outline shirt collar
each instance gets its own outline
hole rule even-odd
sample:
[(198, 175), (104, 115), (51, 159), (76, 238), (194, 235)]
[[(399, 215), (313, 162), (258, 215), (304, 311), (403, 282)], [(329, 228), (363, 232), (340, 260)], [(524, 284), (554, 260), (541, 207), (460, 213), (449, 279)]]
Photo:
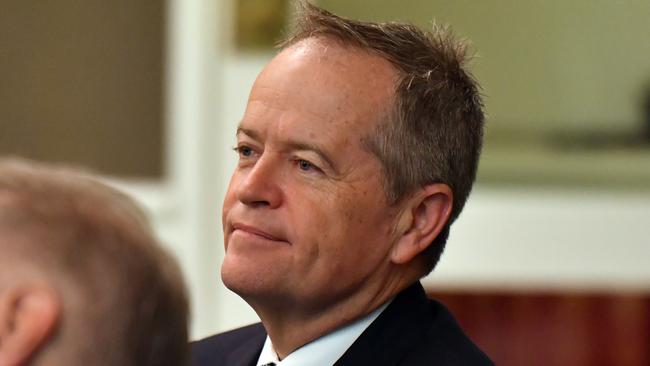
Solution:
[(267, 335), (262, 351), (257, 362), (257, 366), (265, 365), (272, 362), (279, 366), (310, 366), (314, 365), (323, 366), (331, 366), (339, 359), (363, 332), (386, 308), (392, 300), (391, 300), (364, 317), (354, 322), (336, 330), (301, 347), (290, 354), (280, 362), (270, 339)]

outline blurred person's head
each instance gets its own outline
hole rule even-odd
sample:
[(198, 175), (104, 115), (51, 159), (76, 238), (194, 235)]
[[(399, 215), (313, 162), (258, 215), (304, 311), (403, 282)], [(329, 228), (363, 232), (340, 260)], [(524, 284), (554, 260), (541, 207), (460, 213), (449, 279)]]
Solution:
[(15, 365), (112, 365), (128, 366), (165, 365), (175, 366), (184, 364), (186, 357), (188, 307), (184, 284), (179, 269), (173, 259), (158, 245), (142, 211), (125, 195), (99, 182), (88, 175), (71, 169), (54, 167), (18, 160), (0, 159), (0, 366)]

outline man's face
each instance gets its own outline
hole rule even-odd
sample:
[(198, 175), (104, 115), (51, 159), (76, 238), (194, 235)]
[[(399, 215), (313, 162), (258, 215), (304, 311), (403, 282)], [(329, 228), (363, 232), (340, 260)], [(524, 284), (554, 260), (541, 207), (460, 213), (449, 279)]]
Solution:
[(254, 84), (237, 136), (238, 165), (233, 174), (225, 200), (222, 215), (226, 253), (222, 269), (222, 277), (225, 284), (250, 302), (263, 301), (294, 305), (301, 308), (324, 308), (365, 288), (385, 282), (390, 272), (389, 256), (395, 237), (396, 209), (389, 206), (381, 183), (382, 173), (379, 160), (363, 147), (363, 141), (392, 106), (396, 77), (393, 67), (384, 59), (353, 48), (344, 48), (330, 40), (310, 38), (302, 41), (281, 52), (261, 73)]

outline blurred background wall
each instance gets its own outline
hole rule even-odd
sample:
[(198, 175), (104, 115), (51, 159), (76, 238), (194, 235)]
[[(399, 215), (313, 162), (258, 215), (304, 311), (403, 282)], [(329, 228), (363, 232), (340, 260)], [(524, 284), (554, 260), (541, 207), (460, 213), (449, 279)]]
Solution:
[[(649, 364), (650, 324), (650, 82), (649, 2), (641, 0), (611, 1), (517, 1), (513, 0), (459, 1), (362, 1), (322, 0), (317, 3), (341, 15), (370, 20), (406, 20), (428, 28), (432, 20), (452, 26), (460, 36), (472, 41), (474, 73), (483, 85), (489, 125), (478, 183), (468, 204), (454, 228), (440, 266), (424, 282), (431, 294), (444, 300), (457, 313), (462, 324), (500, 365), (539, 364), (550, 365)], [(180, 261), (189, 282), (193, 304), (192, 336), (196, 338), (254, 321), (256, 317), (244, 302), (224, 288), (219, 279), (219, 266), (223, 255), (220, 222), (221, 201), (236, 158), (232, 151), (235, 128), (244, 111), (247, 95), (256, 75), (275, 52), (271, 46), (287, 27), (292, 8), (289, 0), (175, 0), (143, 2), (62, 0), (57, 2), (1, 0), (0, 9), (0, 153), (87, 165), (106, 174), (108, 180), (134, 194), (148, 209), (161, 238)]]

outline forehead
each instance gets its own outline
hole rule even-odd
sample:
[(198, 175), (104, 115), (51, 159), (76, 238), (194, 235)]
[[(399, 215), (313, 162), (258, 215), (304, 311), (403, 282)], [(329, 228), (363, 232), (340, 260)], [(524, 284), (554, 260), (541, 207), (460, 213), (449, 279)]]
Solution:
[(390, 62), (379, 56), (353, 46), (347, 46), (328, 38), (319, 37), (304, 39), (280, 52), (261, 73), (255, 83), (250, 98), (247, 113), (262, 113), (265, 117), (272, 115), (282, 119), (289, 119), (298, 115), (305, 120), (316, 119), (321, 126), (331, 128), (360, 129), (366, 131), (374, 126), (392, 108), (395, 88), (398, 76), (396, 71)]

